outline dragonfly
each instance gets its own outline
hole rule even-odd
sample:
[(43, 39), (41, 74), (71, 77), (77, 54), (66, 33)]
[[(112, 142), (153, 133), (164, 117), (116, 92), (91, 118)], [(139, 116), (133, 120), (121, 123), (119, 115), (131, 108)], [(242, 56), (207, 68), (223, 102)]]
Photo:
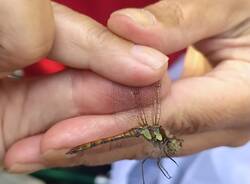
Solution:
[[(143, 102), (144, 98), (142, 92), (143, 94), (142, 88), (129, 88), (135, 102), (135, 108), (137, 109), (136, 116), (136, 121), (138, 122), (138, 126), (120, 134), (86, 143), (77, 146), (72, 148), (65, 154), (77, 154), (84, 151), (100, 145), (116, 141), (123, 139), (132, 138), (137, 138), (141, 137), (150, 143), (155, 147), (159, 148), (162, 153), (167, 157), (173, 161), (177, 165), (178, 165), (175, 161), (171, 156), (175, 155), (182, 147), (183, 140), (175, 137), (175, 136), (169, 133), (169, 131), (165, 131), (163, 127), (160, 125), (161, 109), (160, 90), (161, 92), (161, 82), (159, 81), (152, 85), (151, 89), (153, 92), (150, 99), (147, 103)], [(159, 168), (166, 178), (170, 179), (171, 177), (164, 167), (162, 166), (161, 161), (162, 157), (157, 158), (157, 164)], [(145, 179), (144, 174), (143, 165), (147, 159), (142, 160), (142, 172), (143, 184), (145, 184)], [(149, 111), (145, 111), (146, 106), (150, 106)]]

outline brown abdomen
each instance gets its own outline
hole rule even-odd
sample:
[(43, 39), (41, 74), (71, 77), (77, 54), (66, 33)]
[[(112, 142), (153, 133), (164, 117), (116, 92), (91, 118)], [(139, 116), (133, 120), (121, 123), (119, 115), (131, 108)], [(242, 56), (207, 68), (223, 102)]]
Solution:
[(110, 137), (94, 141), (84, 144), (77, 146), (68, 151), (66, 154), (75, 154), (94, 147), (99, 145), (115, 141), (127, 138), (134, 137), (138, 137), (141, 135), (139, 134), (138, 133), (137, 128), (134, 128), (124, 133), (120, 134)]

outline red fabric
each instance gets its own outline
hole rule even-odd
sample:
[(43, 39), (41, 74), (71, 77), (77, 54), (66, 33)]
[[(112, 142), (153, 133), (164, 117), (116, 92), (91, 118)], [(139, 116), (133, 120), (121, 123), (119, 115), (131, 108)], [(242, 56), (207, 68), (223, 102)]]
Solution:
[(25, 76), (27, 77), (32, 76), (36, 76), (40, 75), (49, 74), (55, 73), (61, 71), (65, 69), (65, 67), (59, 63), (46, 59), (43, 60), (26, 68), (25, 69)]
[[(107, 20), (112, 12), (119, 9), (127, 7), (143, 7), (149, 4), (156, 2), (156, 0), (104, 0), (53, 0), (59, 3), (63, 4), (75, 10), (91, 17), (103, 24), (106, 25)], [(52, 73), (60, 71), (64, 69), (64, 66), (60, 64), (53, 61), (47, 60), (49, 59), (45, 59), (33, 65), (28, 67), (25, 71), (26, 75), (39, 75)], [(170, 60), (175, 60), (177, 56), (178, 58), (179, 53), (170, 56)]]
[(85, 14), (93, 18), (99, 22), (105, 25), (107, 20), (108, 19), (110, 14), (116, 10), (127, 7), (143, 7), (158, 1), (154, 0), (54, 0), (54, 1), (68, 6), (75, 10)]

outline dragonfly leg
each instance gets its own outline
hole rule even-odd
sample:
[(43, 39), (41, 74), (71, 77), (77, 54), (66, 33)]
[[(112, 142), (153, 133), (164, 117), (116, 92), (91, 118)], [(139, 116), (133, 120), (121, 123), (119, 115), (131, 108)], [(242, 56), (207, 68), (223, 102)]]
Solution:
[(177, 167), (179, 167), (178, 163), (167, 153), (166, 149), (165, 149), (167, 145), (167, 140), (166, 142), (162, 148), (163, 151), (166, 157), (172, 161)]
[(142, 160), (141, 166), (142, 178), (143, 184), (145, 184), (145, 179), (144, 170), (144, 166), (145, 162), (149, 159), (145, 158), (147, 159)]
[(171, 179), (172, 178), (168, 172), (164, 167), (161, 162), (161, 159), (163, 158), (158, 158), (157, 160), (157, 164), (159, 168), (163, 174), (167, 179)]

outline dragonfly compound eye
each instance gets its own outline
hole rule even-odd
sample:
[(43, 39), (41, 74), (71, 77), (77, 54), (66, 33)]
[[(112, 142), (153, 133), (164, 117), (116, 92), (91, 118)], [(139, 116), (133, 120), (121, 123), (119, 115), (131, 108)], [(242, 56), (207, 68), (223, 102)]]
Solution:
[(167, 147), (167, 151), (170, 155), (174, 155), (182, 148), (182, 144), (183, 140), (178, 139), (174, 138), (169, 140), (168, 139)]

